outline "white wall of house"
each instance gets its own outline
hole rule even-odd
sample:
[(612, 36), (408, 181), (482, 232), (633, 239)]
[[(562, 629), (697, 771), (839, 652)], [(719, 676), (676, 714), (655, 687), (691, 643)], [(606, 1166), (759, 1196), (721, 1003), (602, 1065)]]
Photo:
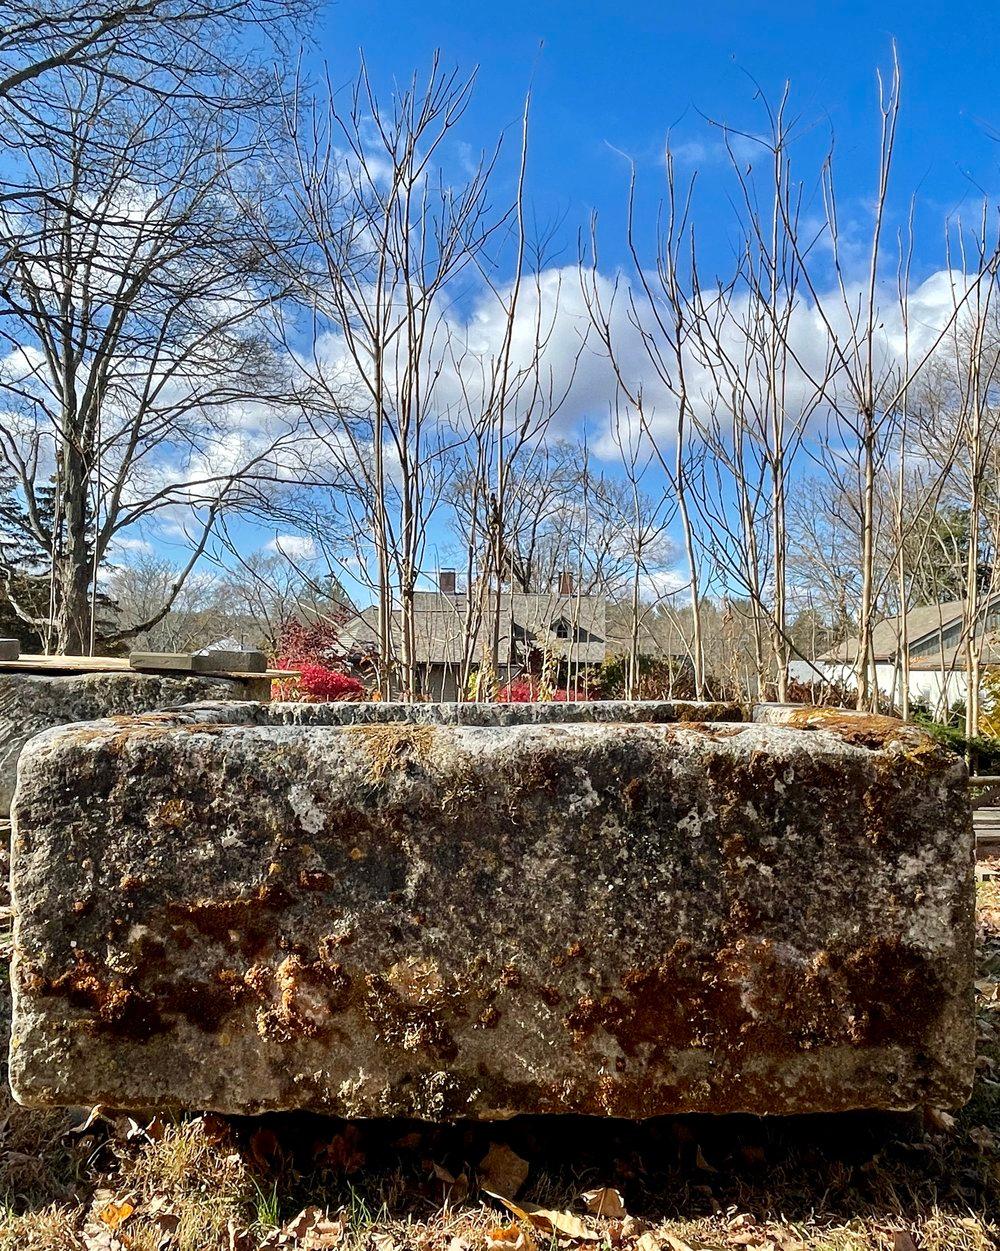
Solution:
[[(943, 715), (953, 704), (965, 702), (968, 688), (965, 673), (938, 669), (911, 670), (909, 677), (909, 698), (926, 703), (934, 716)], [(846, 664), (817, 661), (812, 664), (797, 660), (789, 665), (790, 677), (805, 682), (817, 681), (816, 668), (820, 669), (828, 680), (852, 688), (855, 684), (855, 674), (852, 666)], [(897, 666), (889, 663), (876, 663), (874, 676), (882, 693), (896, 705), (901, 702), (902, 680)]]

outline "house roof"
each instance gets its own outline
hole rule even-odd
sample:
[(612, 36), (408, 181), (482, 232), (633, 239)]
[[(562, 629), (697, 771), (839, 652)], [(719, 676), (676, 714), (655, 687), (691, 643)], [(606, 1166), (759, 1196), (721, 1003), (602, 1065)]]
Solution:
[[(502, 593), (500, 597), (500, 664), (522, 661), (527, 650), (548, 645), (581, 664), (603, 663), (607, 651), (606, 602), (602, 596), (551, 593)], [(436, 592), (416, 592), (414, 604), (415, 661), (424, 664), (461, 664), (469, 603), (468, 593), (450, 595)], [(373, 606), (365, 609), (344, 630), (341, 637), (348, 646), (375, 647), (378, 641), (378, 610)], [(488, 599), (475, 632), (474, 657), (479, 658), (489, 637), (497, 600), (494, 592)], [(397, 608), (392, 616), (395, 645), (399, 646), (401, 613)]]
[[(939, 671), (961, 673), (965, 666), (965, 647), (960, 645), (929, 655), (910, 658), (909, 669), (913, 671)], [(1000, 666), (1000, 640), (992, 636), (986, 639), (980, 652), (978, 660), (981, 668)]]
[[(917, 606), (906, 613), (906, 633), (909, 649), (962, 621), (965, 605), (963, 598), (935, 604)], [(898, 653), (902, 633), (901, 624), (902, 618), (897, 616), (878, 623), (871, 632), (875, 662), (891, 662)], [(857, 640), (852, 638), (838, 645), (818, 658), (823, 661), (853, 663), (857, 656)], [(940, 668), (941, 655), (931, 657), (921, 658), (931, 662), (923, 667)], [(995, 603), (1000, 603), (1000, 592), (982, 605), (984, 614)], [(911, 668), (917, 663), (915, 657), (911, 662)]]

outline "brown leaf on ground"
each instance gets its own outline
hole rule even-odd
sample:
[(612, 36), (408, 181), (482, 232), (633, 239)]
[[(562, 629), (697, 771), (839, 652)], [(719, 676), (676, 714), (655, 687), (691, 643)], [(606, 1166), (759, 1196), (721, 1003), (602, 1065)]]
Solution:
[(311, 1206), (304, 1209), (279, 1231), (287, 1238), (295, 1240), (295, 1245), (301, 1247), (303, 1251), (324, 1251), (337, 1245), (344, 1237), (346, 1226), (343, 1220), (331, 1220), (319, 1207)]
[(571, 1213), (543, 1208), (527, 1202), (516, 1203), (500, 1194), (486, 1190), (486, 1193), (505, 1206), (518, 1218), (545, 1232), (559, 1235), (575, 1241), (603, 1241), (603, 1233), (592, 1229), (583, 1221)]
[(529, 1231), (524, 1230), (517, 1223), (512, 1223), (506, 1226), (499, 1226), (488, 1230), (485, 1236), (486, 1251), (535, 1251), (536, 1244)]
[[(664, 1232), (660, 1237), (660, 1247), (665, 1248), (669, 1251), (719, 1251), (711, 1244), (700, 1241), (694, 1241), (690, 1242), (670, 1232)], [(774, 1241), (757, 1244), (770, 1251), (776, 1251)]]
[(260, 1128), (253, 1135), (250, 1141), (250, 1149), (254, 1162), (262, 1169), (270, 1168), (275, 1164), (280, 1153), (279, 1143), (277, 1137), (273, 1131), (267, 1128)]
[(144, 1219), (158, 1231), (161, 1235), (159, 1246), (163, 1248), (169, 1246), (173, 1235), (177, 1230), (181, 1222), (180, 1216), (166, 1197), (158, 1195), (153, 1198), (145, 1208), (142, 1214)]
[(97, 1214), (98, 1219), (110, 1230), (116, 1230), (135, 1212), (135, 1205), (127, 1199), (119, 1201), (112, 1200), (102, 1207)]
[(647, 1223), (627, 1215), (623, 1220), (610, 1220), (606, 1231), (609, 1242), (615, 1247), (625, 1242), (629, 1242), (637, 1238), (648, 1229)]
[(462, 1203), (468, 1195), (469, 1191), (468, 1179), (465, 1173), (461, 1173), (458, 1177), (453, 1176), (448, 1170), (434, 1162), (432, 1166), (434, 1177), (443, 1183), (446, 1189), (445, 1198), (447, 1202), (454, 1205)]
[(78, 1123), (71, 1126), (66, 1130), (66, 1136), (80, 1136), (86, 1133), (93, 1128), (96, 1123), (105, 1119), (104, 1114), (104, 1106), (99, 1104), (91, 1108), (85, 1118)]
[(527, 1179), (529, 1168), (529, 1163), (506, 1145), (491, 1143), (487, 1153), (479, 1163), (478, 1168), (480, 1187), (488, 1192), (514, 1197)]
[(609, 1217), (615, 1219), (622, 1219), (628, 1215), (625, 1207), (623, 1197), (618, 1189), (607, 1187), (601, 1187), (581, 1193), (580, 1197), (588, 1212), (593, 1215)]
[(127, 1251), (126, 1246), (116, 1234), (107, 1229), (95, 1231), (84, 1230), (82, 1234), (82, 1245), (85, 1251)]
[(995, 1136), (988, 1127), (980, 1125), (971, 1128), (968, 1132), (968, 1136), (971, 1141), (983, 1151), (993, 1150), (997, 1144)]
[(893, 1251), (917, 1251), (916, 1245), (910, 1233), (904, 1230), (893, 1231)]
[(647, 1231), (640, 1236), (637, 1243), (637, 1251), (661, 1251), (663, 1244), (651, 1231)]

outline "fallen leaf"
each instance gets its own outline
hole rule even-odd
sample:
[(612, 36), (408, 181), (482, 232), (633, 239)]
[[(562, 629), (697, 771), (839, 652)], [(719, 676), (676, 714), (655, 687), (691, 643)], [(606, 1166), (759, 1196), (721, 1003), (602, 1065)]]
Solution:
[(506, 1195), (515, 1196), (527, 1178), (529, 1170), (529, 1163), (506, 1145), (491, 1143), (487, 1153), (479, 1163), (478, 1168), (480, 1186), (487, 1191)]
[(547, 1233), (555, 1233), (577, 1241), (603, 1241), (603, 1233), (590, 1228), (579, 1218), (570, 1213), (543, 1208), (526, 1202), (516, 1203), (500, 1194), (487, 1190), (486, 1193), (506, 1207), (520, 1219)]
[(113, 1201), (106, 1204), (98, 1213), (98, 1218), (108, 1229), (117, 1230), (135, 1210), (134, 1204), (127, 1200), (119, 1202)]
[(162, 1140), (166, 1131), (166, 1125), (162, 1118), (158, 1115), (154, 1115), (144, 1128), (145, 1136), (152, 1142), (158, 1142)]
[[(666, 1232), (661, 1235), (662, 1240), (660, 1244), (661, 1248), (665, 1246), (672, 1251), (718, 1251), (709, 1244), (701, 1241), (689, 1242), (677, 1235)], [(769, 1246), (774, 1251), (774, 1243), (766, 1244), (762, 1246)]]
[(72, 1126), (66, 1130), (66, 1136), (81, 1136), (91, 1129), (97, 1121), (104, 1119), (104, 1105), (95, 1105), (81, 1122)]
[(901, 1230), (893, 1232), (893, 1251), (917, 1251), (915, 1243), (911, 1235), (906, 1231)]
[(126, 1251), (125, 1244), (112, 1231), (105, 1229), (93, 1230), (86, 1227), (82, 1232), (82, 1245), (86, 1251)]
[(623, 1219), (627, 1214), (622, 1195), (617, 1189), (606, 1187), (601, 1187), (581, 1193), (580, 1197), (590, 1214), (618, 1219)]
[(357, 1127), (349, 1125), (341, 1132), (336, 1134), (326, 1142), (317, 1147), (315, 1154), (318, 1163), (340, 1173), (351, 1174), (360, 1171), (366, 1163), (366, 1156), (361, 1147), (361, 1137)]
[(506, 1226), (495, 1227), (487, 1231), (485, 1240), (487, 1251), (535, 1251), (536, 1244), (530, 1233), (521, 1228), (518, 1224), (512, 1223)]
[(651, 1232), (647, 1231), (640, 1236), (637, 1243), (637, 1251), (661, 1251), (662, 1244), (658, 1238)]
[[(172, 1235), (179, 1226), (181, 1218), (165, 1195), (157, 1195), (152, 1198), (145, 1208), (143, 1215), (145, 1220), (156, 1227), (164, 1236)], [(161, 1246), (165, 1240), (161, 1239)]]
[(399, 1251), (399, 1244), (393, 1236), (387, 1233), (376, 1233), (371, 1238), (371, 1244), (375, 1251)]
[(345, 1231), (345, 1222), (341, 1220), (331, 1220), (319, 1207), (311, 1206), (304, 1209), (282, 1228), (281, 1234), (295, 1239), (304, 1251), (324, 1251), (335, 1246), (343, 1239)]

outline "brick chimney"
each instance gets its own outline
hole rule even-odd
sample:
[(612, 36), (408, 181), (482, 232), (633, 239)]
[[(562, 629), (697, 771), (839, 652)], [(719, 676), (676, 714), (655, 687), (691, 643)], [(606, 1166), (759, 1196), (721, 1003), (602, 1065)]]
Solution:
[(558, 593), (563, 596), (572, 596), (574, 593), (574, 576), (572, 571), (563, 571), (559, 572), (558, 583)]
[(443, 595), (454, 596), (457, 594), (457, 580), (456, 571), (451, 569), (442, 569), (439, 573), (439, 590)]

